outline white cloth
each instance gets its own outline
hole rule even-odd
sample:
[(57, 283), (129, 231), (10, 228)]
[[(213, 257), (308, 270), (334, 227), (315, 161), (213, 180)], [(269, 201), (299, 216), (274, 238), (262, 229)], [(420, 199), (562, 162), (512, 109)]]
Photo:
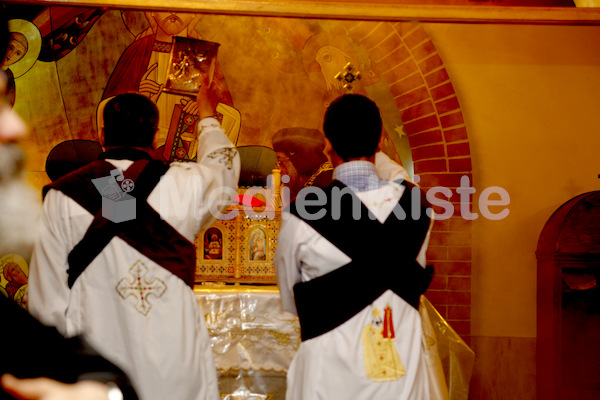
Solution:
[[(44, 323), (56, 326), (66, 337), (82, 333), (98, 351), (121, 367), (131, 378), (141, 400), (214, 400), (219, 399), (215, 366), (207, 330), (202, 312), (198, 307), (193, 290), (180, 279), (131, 247), (116, 236), (78, 278), (70, 290), (67, 285), (68, 254), (84, 235), (93, 218), (85, 209), (61, 192), (51, 189), (45, 197), (41, 239), (36, 244), (32, 258), (29, 282), (29, 311)], [(201, 121), (197, 163), (173, 163), (149, 196), (148, 203), (175, 229), (192, 242), (199, 231), (209, 226), (217, 216), (216, 209), (224, 210), (228, 205), (212, 191), (225, 187), (234, 195), (240, 172), (240, 157), (216, 120), (207, 118)], [(139, 291), (122, 291), (123, 281), (137, 287), (135, 276), (139, 276), (142, 286), (155, 288), (142, 299)], [(125, 171), (133, 161), (127, 160), (107, 160)]]
[[(286, 400), (349, 399), (361, 400), (382, 399), (415, 400), (427, 400), (429, 396), (427, 368), (421, 344), (422, 330), (419, 312), (389, 289), (369, 306), (337, 328), (324, 334), (302, 342), (288, 372)], [(284, 309), (296, 313), (292, 287), (297, 283), (310, 280), (323, 275), (348, 263), (351, 259), (306, 223), (287, 212), (283, 217), (275, 259), (278, 283)], [(382, 318), (387, 305), (391, 307), (395, 337), (394, 344), (406, 374), (397, 380), (377, 381), (367, 377), (363, 344), (363, 332), (373, 325), (375, 307), (379, 310)], [(389, 184), (375, 190), (356, 193), (368, 209), (381, 221), (386, 219), (392, 211), (388, 204), (398, 201), (404, 190), (395, 180), (407, 178), (406, 171), (382, 153), (378, 153), (376, 160), (376, 170), (381, 179), (389, 180)], [(429, 231), (418, 257), (421, 266), (425, 265), (425, 254), (429, 237)], [(380, 200), (391, 198), (395, 200), (389, 203)], [(355, 234), (368, 234), (362, 231)]]

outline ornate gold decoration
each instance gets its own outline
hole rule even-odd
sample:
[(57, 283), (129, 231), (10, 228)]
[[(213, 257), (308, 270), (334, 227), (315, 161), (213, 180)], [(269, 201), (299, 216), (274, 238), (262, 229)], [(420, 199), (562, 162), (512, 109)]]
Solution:
[(360, 82), (363, 78), (363, 77), (360, 71), (356, 70), (354, 66), (349, 62), (344, 67), (343, 71), (339, 72), (335, 77), (338, 81), (343, 82), (343, 88), (350, 92), (354, 89), (354, 82)]

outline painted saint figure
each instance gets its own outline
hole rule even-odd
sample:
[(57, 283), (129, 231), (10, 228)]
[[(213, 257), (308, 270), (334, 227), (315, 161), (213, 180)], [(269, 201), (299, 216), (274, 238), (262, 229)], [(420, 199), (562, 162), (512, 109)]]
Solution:
[(26, 37), (22, 34), (18, 32), (11, 32), (10, 39), (6, 54), (0, 65), (0, 67), (7, 75), (8, 79), (8, 83), (6, 91), (6, 95), (11, 105), (14, 106), (16, 94), (16, 90), (14, 76), (13, 72), (10, 70), (9, 66), (19, 61), (24, 57), (28, 50), (28, 42)]
[(207, 230), (204, 235), (204, 259), (214, 259), (221, 260), (223, 255), (222, 244), (222, 235), (220, 231), (216, 228), (212, 227)]
[(250, 259), (255, 261), (260, 260), (266, 260), (266, 236), (264, 230), (257, 228), (252, 231), (250, 239)]
[[(179, 122), (189, 120), (188, 126), (195, 126), (194, 119), (198, 118), (198, 102), (207, 100), (189, 96), (172, 94), (163, 91), (168, 73), (174, 36), (201, 39), (194, 28), (203, 15), (199, 14), (164, 12), (146, 12), (145, 14), (151, 27), (138, 35), (134, 41), (121, 56), (107, 84), (98, 110), (103, 109), (102, 104), (117, 94), (133, 91), (141, 93), (155, 101), (159, 110), (160, 118), (154, 145), (156, 149), (166, 144), (167, 139), (177, 128)], [(231, 141), (235, 144), (239, 133), (240, 123), (240, 113), (233, 108), (233, 102), (221, 70), (217, 62), (212, 79), (213, 95), (217, 97), (217, 116)], [(176, 159), (192, 160), (195, 156), (195, 146), (175, 143)], [(183, 132), (179, 139), (183, 142), (195, 142), (197, 133)], [(187, 154), (187, 148), (192, 149), (193, 154)]]
[(8, 24), (10, 33), (10, 37), (5, 56), (0, 61), (0, 70), (4, 71), (7, 77), (7, 85), (5, 95), (12, 107), (15, 103), (16, 99), (16, 87), (15, 80), (23, 75), (33, 66), (39, 55), (41, 47), (41, 35), (37, 27), (30, 21), (19, 19), (11, 19)]

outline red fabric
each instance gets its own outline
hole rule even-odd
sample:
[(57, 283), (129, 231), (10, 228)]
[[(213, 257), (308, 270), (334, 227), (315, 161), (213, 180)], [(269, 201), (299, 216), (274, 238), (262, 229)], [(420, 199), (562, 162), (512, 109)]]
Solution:
[(383, 332), (383, 337), (385, 338), (389, 338), (394, 339), (395, 337), (394, 326), (393, 328), (392, 312), (391, 307), (387, 306), (384, 311)]
[(234, 201), (238, 204), (240, 204), (244, 206), (253, 207), (258, 207), (263, 206), (267, 203), (253, 196), (249, 195), (242, 195), (238, 194), (235, 199)]
[(103, 95), (103, 99), (114, 96), (118, 94), (132, 91), (136, 93), (139, 89), (139, 85), (142, 78), (147, 69), (154, 43), (155, 35), (150, 35), (134, 42), (129, 46), (121, 56), (110, 78)]

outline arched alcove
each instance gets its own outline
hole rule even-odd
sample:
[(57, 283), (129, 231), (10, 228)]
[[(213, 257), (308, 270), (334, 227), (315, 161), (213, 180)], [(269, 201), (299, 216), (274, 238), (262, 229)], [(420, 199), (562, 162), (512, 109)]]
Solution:
[[(472, 184), (472, 167), (468, 135), (459, 101), (443, 61), (431, 39), (422, 24), (402, 22), (347, 22), (348, 35), (367, 49), (376, 69), (381, 72), (390, 89), (402, 119), (404, 133), (408, 140), (415, 174), (420, 178), (419, 184), (426, 190), (432, 187), (441, 186), (453, 189), (460, 186), (461, 177), (467, 175)], [(435, 266), (436, 276), (426, 295), (459, 334), (466, 336), (470, 335), (471, 285), (471, 221), (461, 218), (459, 212), (460, 204), (456, 198), (452, 198), (455, 208), (454, 216), (447, 220), (436, 221), (427, 257)]]
[(559, 207), (547, 221), (540, 235), (536, 254), (538, 263), (537, 350), (537, 390), (539, 399), (596, 398), (600, 393), (600, 381), (598, 374), (600, 347), (596, 343), (597, 332), (600, 327), (600, 290), (597, 283), (600, 276), (600, 190), (576, 196)]

